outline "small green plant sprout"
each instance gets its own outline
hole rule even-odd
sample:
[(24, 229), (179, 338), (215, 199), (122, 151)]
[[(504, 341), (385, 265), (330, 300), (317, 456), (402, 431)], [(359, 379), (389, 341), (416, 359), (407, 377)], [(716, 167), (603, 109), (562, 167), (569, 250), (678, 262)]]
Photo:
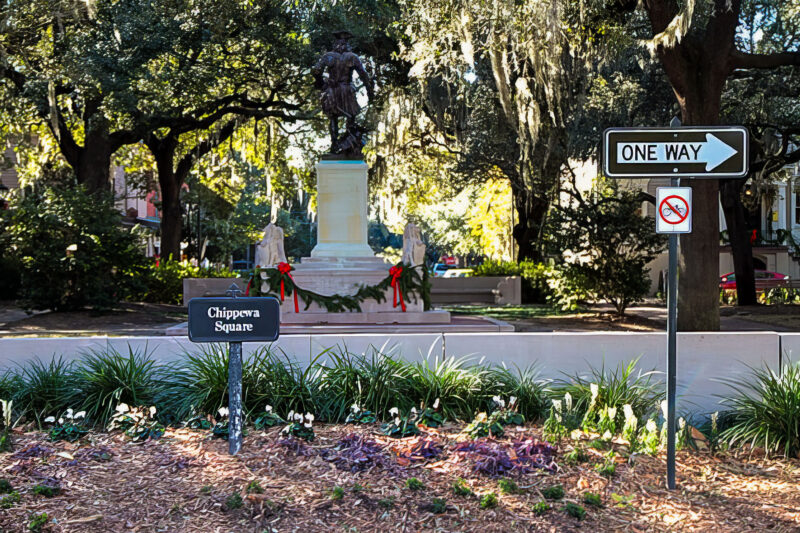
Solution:
[(156, 411), (156, 406), (130, 408), (127, 404), (122, 403), (117, 406), (108, 426), (108, 431), (121, 430), (135, 442), (144, 442), (150, 439), (154, 440), (159, 438), (165, 433), (165, 428), (155, 419)]
[(264, 492), (263, 488), (257, 480), (253, 480), (246, 486), (246, 492), (249, 494), (263, 494)]
[(605, 477), (613, 477), (616, 472), (616, 464), (614, 460), (616, 456), (615, 452), (611, 449), (605, 456), (604, 462), (599, 464), (595, 465), (595, 470), (601, 475)]
[(31, 519), (28, 525), (28, 530), (34, 533), (40, 533), (49, 520), (48, 514), (43, 512), (39, 514), (31, 514), (30, 517)]
[(575, 447), (564, 455), (564, 459), (567, 464), (574, 465), (585, 462), (589, 459), (588, 455), (583, 447), (576, 445)]
[(543, 501), (539, 501), (532, 506), (532, 509), (535, 515), (540, 516), (544, 514), (552, 508), (547, 502)]
[(377, 503), (381, 508), (387, 510), (391, 509), (394, 505), (395, 501), (395, 497), (391, 496), (390, 497), (378, 500)]
[(587, 492), (583, 494), (583, 502), (590, 505), (597, 507), (601, 507), (603, 506), (601, 497), (597, 493)]
[(595, 439), (588, 441), (587, 446), (590, 448), (598, 450), (604, 450), (602, 451), (608, 450), (611, 446), (610, 440), (600, 439)]
[(634, 498), (634, 494), (628, 495), (621, 495), (616, 493), (612, 493), (611, 496), (612, 500), (616, 503), (615, 507), (620, 508), (632, 508), (633, 506), (631, 502)]
[(623, 407), (623, 413), (625, 419), (622, 434), (623, 439), (629, 443), (631, 447), (634, 447), (637, 441), (638, 427), (638, 420), (634, 413), (632, 406), (626, 403)]
[(651, 417), (647, 422), (643, 430), (640, 434), (641, 449), (646, 453), (652, 456), (657, 454), (660, 446), (660, 435), (656, 421)]
[(254, 427), (259, 430), (263, 430), (272, 427), (282, 425), (286, 423), (281, 417), (274, 413), (271, 405), (266, 405), (263, 413), (254, 420)]
[(345, 492), (343, 488), (339, 486), (334, 486), (329, 492), (329, 496), (331, 500), (342, 500), (344, 496)]
[(205, 485), (201, 487), (200, 492), (201, 494), (206, 495), (210, 495), (213, 490), (213, 486), (209, 485)]
[(585, 509), (581, 506), (574, 503), (570, 502), (565, 505), (564, 511), (569, 515), (581, 521), (586, 515)]
[(501, 493), (506, 495), (518, 493), (520, 489), (516, 482), (510, 479), (506, 478), (501, 478), (498, 482), (498, 487)]
[(472, 496), (474, 493), (463, 478), (459, 478), (454, 481), (452, 487), (455, 494), (459, 496)]
[(432, 428), (439, 428), (444, 422), (444, 417), (439, 408), (440, 406), (440, 399), (436, 397), (436, 399), (431, 407), (424, 407), (421, 411), (418, 418), (418, 425), (420, 425)]
[(0, 400), (0, 404), (2, 405), (3, 425), (3, 429), (0, 433), (0, 452), (6, 452), (11, 451), (12, 447), (11, 437), (12, 417), (12, 411), (13, 401), (9, 400)]
[(354, 403), (350, 408), (350, 412), (346, 418), (345, 423), (350, 424), (371, 424), (375, 422), (377, 418), (372, 411), (361, 409), (358, 404)]
[(565, 495), (565, 491), (562, 485), (558, 484), (542, 489), (541, 492), (544, 497), (549, 500), (558, 500), (562, 499)]
[(389, 411), (390, 416), (395, 417), (392, 421), (381, 425), (381, 432), (385, 435), (394, 438), (402, 438), (412, 436), (419, 434), (419, 429), (416, 423), (416, 409), (412, 408), (408, 415), (401, 417), (397, 407), (392, 407)]
[(301, 413), (295, 413), (292, 411), (287, 418), (289, 419), (289, 424), (281, 431), (296, 438), (305, 440), (310, 442), (314, 440), (315, 434), (313, 427), (314, 415), (310, 413), (303, 414)]
[(683, 417), (679, 417), (677, 423), (678, 427), (676, 433), (676, 449), (680, 450), (688, 448), (692, 444), (691, 437), (690, 426), (688, 425)]
[(515, 425), (519, 426), (524, 424), (525, 420), (524, 416), (518, 412), (517, 399), (515, 396), (510, 396), (507, 407), (504, 400), (499, 396), (494, 396), (493, 401), (497, 407), (493, 413), (500, 413), (498, 419), (503, 426)]
[(49, 432), (50, 440), (57, 441), (65, 440), (69, 442), (75, 442), (86, 434), (89, 430), (84, 424), (86, 412), (82, 411), (74, 413), (72, 409), (68, 409), (65, 413), (56, 420), (55, 416), (50, 416), (44, 419), (44, 423), (49, 423), (54, 425)]
[(37, 484), (32, 487), (33, 494), (40, 495), (49, 498), (57, 495), (60, 493), (60, 489), (57, 485), (41, 484)]
[(480, 509), (491, 509), (496, 507), (498, 503), (498, 499), (497, 495), (493, 492), (489, 492), (485, 494), (480, 498)]
[(357, 482), (355, 483), (354, 483), (350, 490), (351, 490), (352, 493), (359, 493), (365, 490), (364, 486)]
[(16, 504), (20, 502), (21, 498), (17, 491), (13, 491), (8, 494), (0, 499), (0, 508), (6, 509), (10, 508)]
[(228, 496), (225, 502), (225, 505), (228, 510), (233, 510), (240, 509), (243, 505), (243, 501), (242, 497), (239, 492), (235, 492)]
[(598, 407), (597, 400), (599, 393), (599, 385), (596, 383), (589, 383), (591, 397), (589, 405), (583, 419), (582, 426), (583, 430), (587, 432), (593, 431), (597, 429), (596, 423)]
[(406, 480), (405, 485), (409, 490), (421, 490), (425, 488), (425, 485), (419, 480), (415, 477), (411, 477)]
[(435, 514), (441, 514), (446, 512), (447, 508), (447, 504), (445, 498), (433, 498), (429, 504), (425, 508), (431, 512)]
[(9, 493), (13, 491), (13, 488), (10, 482), (5, 478), (0, 478), (0, 494), (5, 494)]
[(602, 435), (604, 440), (610, 440), (616, 432), (616, 425), (615, 420), (617, 411), (616, 407), (604, 407), (601, 411), (597, 426), (598, 432)]
[(499, 437), (504, 434), (504, 427), (496, 410), (490, 417), (484, 412), (478, 413), (471, 423), (463, 430), (474, 439), (488, 436)]

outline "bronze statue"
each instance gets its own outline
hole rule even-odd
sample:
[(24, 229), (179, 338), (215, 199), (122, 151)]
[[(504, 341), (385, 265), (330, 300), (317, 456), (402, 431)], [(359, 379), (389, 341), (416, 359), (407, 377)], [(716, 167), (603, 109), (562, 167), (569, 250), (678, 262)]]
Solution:
[[(351, 50), (348, 40), (352, 35), (346, 31), (338, 31), (333, 34), (336, 39), (332, 51), (323, 55), (312, 69), (316, 87), (321, 90), (321, 105), (323, 111), (329, 119), (329, 129), (331, 137), (331, 145), (330, 154), (322, 157), (329, 159), (364, 159), (361, 151), (364, 144), (363, 134), (364, 130), (356, 124), (356, 117), (360, 110), (356, 97), (356, 90), (352, 83), (352, 75), (354, 70), (365, 85), (370, 102), (373, 98), (373, 85), (359, 58)], [(339, 117), (345, 117), (345, 135), (339, 136)], [(327, 69), (327, 76), (323, 75)]]

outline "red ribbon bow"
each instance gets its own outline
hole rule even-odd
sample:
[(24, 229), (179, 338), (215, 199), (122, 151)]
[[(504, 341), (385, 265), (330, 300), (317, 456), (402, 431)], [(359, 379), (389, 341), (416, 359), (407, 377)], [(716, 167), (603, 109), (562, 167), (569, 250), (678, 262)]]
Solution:
[[(293, 282), (293, 278), (290, 273), (292, 269), (291, 265), (285, 262), (282, 262), (277, 265), (278, 270), (281, 275), (280, 286), (281, 300), (283, 303), (285, 294), (284, 283), (284, 276), (288, 276)], [(295, 312), (299, 314), (299, 309), (297, 293), (297, 287), (295, 286), (293, 290)]]
[(398, 280), (401, 275), (403, 270), (402, 267), (396, 266), (390, 267), (389, 273), (392, 278), (391, 281), (391, 286), (393, 289), (393, 307), (397, 308), (398, 302), (398, 295), (399, 297), (399, 302), (401, 306), (403, 312), (406, 312), (406, 307), (402, 293), (402, 291)]

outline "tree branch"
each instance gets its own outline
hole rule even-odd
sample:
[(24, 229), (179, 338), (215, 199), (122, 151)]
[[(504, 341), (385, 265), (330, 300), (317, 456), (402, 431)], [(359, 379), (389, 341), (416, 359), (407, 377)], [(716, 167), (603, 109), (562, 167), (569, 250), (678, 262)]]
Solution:
[(770, 69), (785, 66), (800, 66), (800, 52), (784, 52), (768, 54), (751, 54), (737, 51), (732, 54), (732, 69)]

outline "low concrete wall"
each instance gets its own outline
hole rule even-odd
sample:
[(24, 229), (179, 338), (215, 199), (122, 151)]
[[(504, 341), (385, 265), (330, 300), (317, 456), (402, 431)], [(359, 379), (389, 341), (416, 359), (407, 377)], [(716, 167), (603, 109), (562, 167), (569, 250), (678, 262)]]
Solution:
[(468, 303), (479, 304), (504, 305), (509, 304), (518, 306), (521, 302), (521, 278), (517, 276), (501, 277), (489, 277), (431, 278), (431, 301), (433, 305)]
[[(325, 351), (341, 349), (357, 353), (366, 352), (373, 348), (417, 361), (447, 357), (471, 357), (475, 363), (504, 364), (510, 368), (536, 365), (543, 379), (559, 380), (578, 373), (589, 378), (590, 368), (613, 368), (639, 357), (637, 368), (644, 372), (652, 370), (659, 372), (653, 378), (661, 380), (665, 369), (666, 335), (662, 333), (469, 333), (372, 335), (285, 335), (272, 345), (305, 367), (318, 357), (319, 362), (330, 360)], [(749, 367), (769, 366), (777, 371), (781, 358), (800, 361), (800, 334), (782, 334), (767, 332), (728, 332), (722, 333), (682, 333), (678, 335), (678, 410), (683, 413), (704, 413), (720, 409), (718, 395), (730, 391), (722, 380), (744, 381), (749, 374)], [(82, 338), (0, 338), (0, 369), (10, 369), (36, 358), (48, 360), (55, 355), (72, 361), (88, 350), (103, 350), (110, 347), (124, 353), (130, 348), (145, 350), (158, 360), (166, 362), (177, 361), (184, 353), (200, 349), (202, 345), (192, 343), (185, 337), (86, 337)], [(243, 352), (247, 355), (267, 344), (245, 343)]]

